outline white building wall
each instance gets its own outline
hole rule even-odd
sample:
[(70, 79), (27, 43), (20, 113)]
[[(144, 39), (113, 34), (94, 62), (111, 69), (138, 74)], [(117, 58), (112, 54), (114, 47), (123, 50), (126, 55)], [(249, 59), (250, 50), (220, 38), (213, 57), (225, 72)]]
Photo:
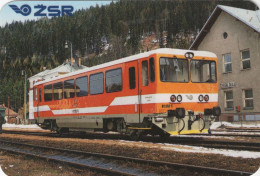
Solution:
[[(236, 114), (235, 108), (232, 110), (225, 110), (224, 103), (225, 99), (224, 90), (233, 90), (233, 98), (234, 106), (240, 106), (242, 112), (244, 116), (247, 114), (259, 114), (260, 112), (260, 69), (260, 34), (248, 26), (225, 12), (221, 12), (218, 18), (210, 29), (208, 33), (198, 47), (198, 50), (204, 50), (214, 52), (217, 56), (219, 61), (218, 66), (219, 73), (218, 74), (219, 83), (223, 84), (231, 82), (235, 82), (235, 86), (228, 89), (224, 89), (219, 86), (219, 104), (221, 107), (223, 113), (228, 115), (229, 114), (232, 116)], [(253, 88), (254, 105), (254, 109), (243, 109), (243, 104), (242, 89)], [(249, 69), (243, 70), (241, 66), (241, 51), (246, 49), (250, 49), (250, 56), (251, 68)], [(223, 66), (223, 54), (228, 54), (226, 53), (231, 53), (232, 65), (232, 73), (224, 73)], [(223, 34), (225, 32), (229, 35), (225, 40)]]

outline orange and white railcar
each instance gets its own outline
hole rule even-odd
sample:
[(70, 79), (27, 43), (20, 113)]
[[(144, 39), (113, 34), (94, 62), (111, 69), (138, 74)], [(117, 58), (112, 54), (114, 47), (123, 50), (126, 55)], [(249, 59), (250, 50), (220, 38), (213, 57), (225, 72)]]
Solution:
[(33, 87), (33, 94), (34, 118), (41, 128), (53, 130), (58, 132), (73, 131), (115, 131), (126, 134), (130, 134), (134, 138), (144, 134), (158, 134), (164, 136), (179, 134), (185, 134), (203, 132), (207, 131), (215, 117), (220, 115), (221, 111), (218, 105), (217, 56), (210, 52), (173, 49), (159, 49), (135, 55), (77, 71), (53, 78), (37, 82)]

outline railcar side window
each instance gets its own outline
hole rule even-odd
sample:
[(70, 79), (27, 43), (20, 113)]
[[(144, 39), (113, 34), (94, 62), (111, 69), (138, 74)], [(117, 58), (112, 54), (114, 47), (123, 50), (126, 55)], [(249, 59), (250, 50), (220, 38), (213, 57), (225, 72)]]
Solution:
[(52, 92), (53, 94), (52, 89), (52, 84), (51, 84), (44, 86), (44, 101), (52, 101)]
[(190, 66), (191, 74), (191, 81), (194, 82), (199, 82), (204, 83), (206, 82), (211, 83), (216, 83), (216, 64), (214, 61), (202, 60), (191, 60)]
[(146, 60), (144, 61), (142, 61), (142, 85), (144, 86), (148, 86), (149, 82), (148, 77), (148, 61)]
[(90, 75), (90, 93), (91, 95), (102, 94), (104, 91), (104, 84), (103, 80), (104, 78), (104, 74), (102, 73), (98, 73), (96, 74)]
[(64, 98), (68, 99), (69, 98), (74, 98), (75, 96), (74, 81), (74, 79), (70, 79), (72, 80), (68, 80), (64, 81)]
[(40, 87), (39, 92), (39, 102), (43, 101), (42, 100), (42, 92)]
[(37, 101), (37, 88), (34, 88), (33, 91), (33, 97), (34, 101)]
[(154, 58), (150, 58), (149, 61), (150, 75), (150, 81), (153, 82), (155, 81), (155, 69), (154, 62)]
[(168, 58), (160, 58), (160, 80), (163, 82), (188, 82), (189, 80), (189, 71), (188, 60), (186, 59)]
[(80, 77), (76, 79), (76, 93), (77, 97), (81, 97), (89, 95), (88, 94), (88, 77), (86, 76), (82, 76), (84, 77)]
[(55, 83), (53, 86), (53, 88), (54, 90), (53, 89), (54, 100), (59, 100), (63, 99), (63, 86), (62, 82), (57, 82), (59, 83)]
[(117, 92), (122, 90), (122, 70), (121, 68), (117, 68), (119, 69), (110, 70), (106, 72), (106, 76), (105, 80), (106, 84), (106, 92), (110, 93), (113, 92)]
[(135, 71), (135, 67), (130, 67), (129, 70), (129, 88), (131, 89), (135, 89), (136, 87), (136, 82)]

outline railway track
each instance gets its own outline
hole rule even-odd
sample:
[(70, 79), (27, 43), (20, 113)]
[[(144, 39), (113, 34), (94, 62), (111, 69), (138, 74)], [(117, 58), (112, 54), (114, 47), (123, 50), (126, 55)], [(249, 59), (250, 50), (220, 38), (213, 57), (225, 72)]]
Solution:
[[(245, 137), (256, 138), (260, 138), (260, 131), (259, 134), (227, 134), (215, 133), (210, 135), (206, 133), (203, 133), (191, 134), (191, 136), (213, 136), (230, 137)], [(61, 137), (63, 137), (54, 132), (35, 132), (21, 131), (17, 131), (5, 130), (2, 132), (12, 134), (22, 134), (29, 135), (27, 134), (33, 135), (46, 136), (50, 136), (55, 137), (53, 136)], [(118, 134), (103, 134), (106, 135), (114, 136), (118, 137), (118, 136), (122, 137), (122, 135)], [(186, 134), (184, 135), (180, 135), (183, 136), (190, 136), (190, 134)], [(82, 135), (86, 135), (85, 133)], [(79, 134), (78, 132), (77, 135)], [(98, 135), (100, 135), (99, 133)], [(103, 135), (102, 133), (101, 135)]]
[(212, 130), (210, 131), (221, 132), (241, 132), (244, 133), (242, 132), (255, 133), (260, 133), (260, 129), (245, 129), (235, 128), (233, 129), (229, 128), (225, 128), (227, 129), (216, 130)]
[[(260, 143), (258, 142), (249, 142), (231, 141), (215, 140), (196, 137), (186, 137), (176, 136), (171, 137), (166, 140), (159, 137), (156, 137), (146, 136), (142, 138), (142, 141), (146, 142), (161, 143), (178, 144), (183, 145), (188, 145), (204, 147), (211, 148), (225, 149), (236, 150), (251, 151), (255, 151), (260, 152)], [(95, 133), (87, 134), (89, 135), (74, 133), (61, 136), (60, 136), (55, 133), (49, 133), (35, 132), (13, 131), (4, 131), (4, 133), (15, 134), (33, 135), (40, 136), (54, 137), (67, 138), (75, 138), (90, 139), (94, 139), (125, 140), (129, 140), (129, 139), (126, 135), (114, 134), (106, 134), (100, 133), (102, 134)]]
[(123, 163), (127, 162), (153, 166), (158, 167), (168, 167), (175, 170), (184, 169), (190, 172), (202, 172), (215, 173), (212, 175), (252, 175), (252, 173), (240, 171), (229, 170), (217, 168), (208, 167), (192, 165), (160, 161), (148, 160), (136, 158), (120, 156), (104, 154), (98, 153), (86, 152), (75, 150), (71, 150), (51, 147), (35, 145), (8, 141), (6, 140), (0, 140), (0, 149), (5, 151), (23, 155), (27, 155), (33, 157), (52, 161), (57, 162), (65, 163), (75, 167), (85, 168), (99, 172), (109, 175), (158, 175), (154, 173), (134, 168), (124, 168), (117, 163)]
[[(202, 134), (193, 134), (191, 135), (200, 136), (214, 136), (229, 137), (243, 137), (256, 138), (260, 138), (260, 132), (259, 135), (255, 134), (223, 134), (217, 133), (209, 135), (210, 134), (206, 134), (200, 133)], [(187, 134), (186, 136), (188, 136)]]
[[(225, 149), (236, 150), (251, 151), (255, 151), (260, 152), (260, 143), (258, 142), (249, 142), (231, 141), (215, 140), (196, 137), (188, 137), (185, 135), (184, 137), (178, 136), (174, 137), (174, 136), (169, 138), (166, 140), (159, 138), (161, 137), (156, 137), (146, 136), (142, 138), (142, 141), (146, 142), (161, 143), (167, 143), (174, 144), (187, 145), (205, 147), (210, 148)], [(32, 132), (10, 131), (4, 131), (4, 133), (15, 134), (34, 135), (51, 137), (72, 138), (94, 139), (125, 140), (129, 140), (127, 136), (126, 135), (114, 134), (102, 134), (104, 133), (99, 134), (95, 133), (87, 135), (85, 134), (79, 135), (81, 134), (69, 134), (61, 136), (60, 136), (55, 133), (50, 133)]]

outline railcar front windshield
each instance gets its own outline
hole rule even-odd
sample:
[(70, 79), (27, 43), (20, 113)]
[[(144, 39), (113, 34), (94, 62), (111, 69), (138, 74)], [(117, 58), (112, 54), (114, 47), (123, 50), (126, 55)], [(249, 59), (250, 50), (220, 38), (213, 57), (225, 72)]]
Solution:
[(189, 80), (189, 68), (188, 61), (187, 59), (183, 59), (171, 58), (162, 57), (161, 59), (160, 57), (160, 78), (162, 82), (188, 82)]
[(201, 83), (216, 83), (216, 63), (215, 61), (201, 60), (191, 60), (190, 64), (191, 76), (191, 80), (192, 82)]

